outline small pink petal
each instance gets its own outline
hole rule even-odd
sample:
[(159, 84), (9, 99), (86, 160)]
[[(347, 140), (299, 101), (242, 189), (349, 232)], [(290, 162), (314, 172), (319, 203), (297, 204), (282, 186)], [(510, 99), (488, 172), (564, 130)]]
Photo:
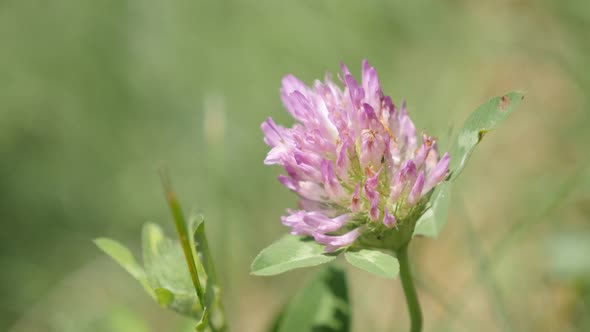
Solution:
[(361, 234), (363, 228), (359, 227), (349, 232), (339, 236), (333, 236), (321, 234), (313, 234), (314, 238), (318, 243), (326, 245), (325, 252), (332, 252), (344, 247), (351, 245)]
[(395, 226), (396, 224), (396, 220), (394, 215), (390, 214), (386, 206), (384, 209), (384, 213), (383, 224), (389, 228), (391, 228)]
[(425, 180), (424, 172), (422, 171), (421, 170), (409, 194), (408, 195), (407, 201), (406, 201), (409, 206), (416, 204), (419, 200), (421, 196), (422, 190), (424, 186)]
[(450, 156), (446, 152), (437, 164), (427, 176), (426, 181), (422, 190), (422, 195), (426, 194), (433, 188), (446, 178), (449, 168), (450, 160)]

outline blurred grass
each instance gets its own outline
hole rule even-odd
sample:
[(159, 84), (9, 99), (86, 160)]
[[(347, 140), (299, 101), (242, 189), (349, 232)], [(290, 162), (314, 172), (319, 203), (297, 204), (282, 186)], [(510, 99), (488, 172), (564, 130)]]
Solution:
[[(0, 265), (0, 331), (65, 331), (64, 319), (78, 330), (111, 330), (103, 318), (125, 306), (155, 331), (183, 325), (182, 320), (153, 306), (130, 279), (92, 246), (91, 238), (108, 235), (138, 248), (140, 224), (149, 219), (173, 230), (155, 169), (162, 160), (168, 164), (184, 207), (200, 209), (207, 217), (213, 253), (218, 262), (233, 326), (242, 326), (244, 331), (261, 331), (307, 271), (270, 279), (249, 277), (248, 266), (255, 253), (285, 231), (278, 220), (285, 208), (294, 206), (296, 199), (275, 181), (279, 170), (262, 166), (266, 151), (258, 125), (269, 115), (285, 125), (292, 122), (280, 104), (278, 89), (282, 75), (293, 73), (309, 83), (327, 71), (336, 72), (342, 60), (357, 74), (365, 57), (377, 68), (385, 91), (398, 101), (405, 97), (417, 126), (444, 139), (451, 125), (459, 126), (468, 113), (487, 98), (514, 88), (529, 91), (521, 109), (501, 128), (486, 137), (460, 180), (457, 197), (465, 197), (465, 209), (482, 252), (493, 264), (494, 277), (516, 331), (582, 331), (590, 329), (588, 300), (590, 277), (559, 278), (545, 257), (546, 242), (562, 231), (589, 231), (590, 177), (582, 170), (588, 163), (587, 143), (590, 138), (590, 42), (590, 6), (587, 1), (507, 0), (484, 3), (473, 1), (287, 1), (129, 1), (5, 0), (0, 3), (0, 160)], [(450, 312), (443, 307), (465, 298), (451, 330), (500, 329), (503, 324), (494, 314), (486, 284), (476, 281), (473, 287), (462, 286), (483, 268), (469, 249), (461, 210), (455, 203), (449, 224), (439, 240), (419, 240), (412, 251), (425, 284), (435, 289), (444, 305), (423, 291), (427, 331), (445, 330)], [(351, 270), (355, 332), (367, 327), (375, 331), (405, 330), (407, 320), (400, 286)], [(577, 184), (570, 193), (560, 191), (566, 178)], [(564, 197), (546, 216), (544, 211), (556, 197)], [(497, 250), (505, 250), (504, 259), (494, 264)], [(132, 325), (134, 320), (124, 313), (118, 319)]]

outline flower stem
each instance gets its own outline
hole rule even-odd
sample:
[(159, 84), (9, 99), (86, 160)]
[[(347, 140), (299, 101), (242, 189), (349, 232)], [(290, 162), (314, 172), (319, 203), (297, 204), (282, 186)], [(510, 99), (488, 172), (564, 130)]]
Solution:
[(410, 268), (410, 265), (408, 255), (408, 243), (400, 248), (396, 253), (400, 266), (400, 277), (405, 296), (410, 317), (411, 325), (410, 332), (420, 332), (422, 329), (422, 315), (420, 306)]

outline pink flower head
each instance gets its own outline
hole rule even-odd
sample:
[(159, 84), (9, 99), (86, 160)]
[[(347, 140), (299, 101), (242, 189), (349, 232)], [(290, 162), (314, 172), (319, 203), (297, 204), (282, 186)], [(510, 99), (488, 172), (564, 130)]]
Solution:
[(290, 128), (282, 127), (269, 118), (260, 125), (265, 136), (264, 140), (271, 148), (264, 162), (269, 165), (278, 164), (285, 169), (286, 175), (279, 175), (279, 181), (301, 197), (300, 210), (288, 210), (288, 214), (282, 218), (283, 224), (291, 228), (293, 234), (311, 236), (319, 243), (326, 245), (327, 252), (349, 246), (365, 233), (380, 230), (395, 231), (410, 215), (415, 219), (416, 213), (424, 210), (428, 195), (436, 185), (445, 180), (448, 173), (450, 157), (447, 152), (440, 159), (434, 138), (423, 134), (420, 143), (413, 123), (408, 114), (405, 102), (397, 109), (390, 97), (383, 95), (376, 71), (364, 60), (362, 66), (362, 77), (360, 85), (344, 64), (340, 78), (343, 88), (334, 83), (328, 75), (324, 82), (315, 81), (311, 88), (290, 74), (282, 80), (281, 96), (284, 106), (297, 122)]

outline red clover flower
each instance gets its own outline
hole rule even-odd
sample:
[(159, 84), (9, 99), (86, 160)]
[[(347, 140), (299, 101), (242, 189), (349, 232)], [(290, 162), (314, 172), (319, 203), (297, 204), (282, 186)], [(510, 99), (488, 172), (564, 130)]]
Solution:
[(282, 217), (283, 224), (291, 228), (291, 234), (310, 236), (317, 242), (326, 246), (327, 253), (356, 244), (363, 246), (381, 247), (380, 242), (395, 238), (402, 228), (409, 229), (410, 237), (417, 220), (427, 207), (428, 197), (434, 187), (446, 178), (448, 172), (450, 157), (448, 153), (439, 158), (436, 141), (423, 133), (419, 144), (415, 127), (407, 112), (405, 101), (399, 108), (394, 105), (390, 97), (383, 94), (375, 69), (364, 60), (362, 66), (362, 81), (359, 85), (345, 65), (341, 65), (342, 75), (338, 77), (344, 86), (343, 90), (327, 75), (323, 83), (316, 80), (311, 88), (290, 74), (282, 79), (281, 97), (284, 105), (297, 122), (290, 128), (282, 127), (269, 118), (260, 125), (265, 136), (264, 140), (271, 148), (264, 162), (268, 165), (278, 164), (284, 168), (286, 175), (279, 175), (279, 181), (285, 186), (298, 194), (301, 199), (298, 210), (287, 210), (288, 214)]

